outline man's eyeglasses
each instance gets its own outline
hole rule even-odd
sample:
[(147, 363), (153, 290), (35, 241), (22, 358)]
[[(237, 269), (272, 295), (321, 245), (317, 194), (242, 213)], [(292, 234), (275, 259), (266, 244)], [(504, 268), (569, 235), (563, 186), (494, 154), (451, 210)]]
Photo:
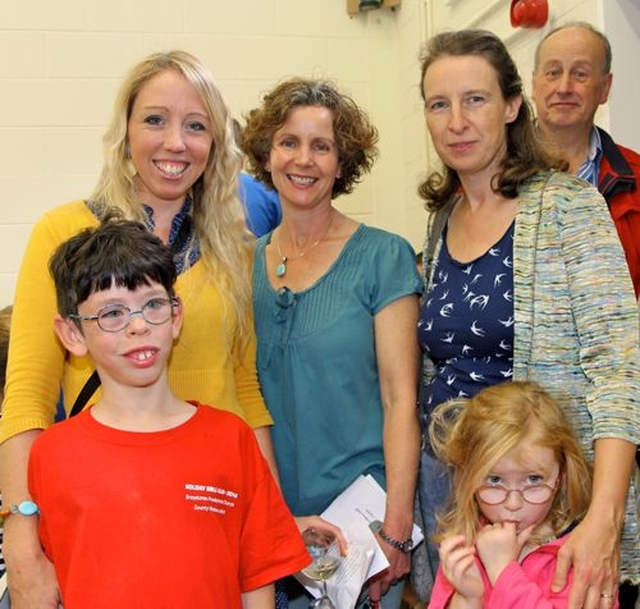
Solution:
[(151, 299), (142, 306), (141, 309), (133, 311), (127, 306), (118, 304), (106, 306), (100, 309), (96, 315), (90, 316), (82, 316), (71, 313), (68, 317), (75, 321), (96, 321), (98, 325), (103, 331), (110, 332), (119, 332), (128, 326), (133, 315), (141, 315), (146, 322), (153, 325), (160, 325), (165, 323), (171, 318), (174, 307), (178, 306), (179, 302), (176, 298), (172, 298), (156, 297)]
[(536, 505), (548, 502), (554, 495), (556, 488), (543, 483), (525, 487), (522, 489), (510, 489), (500, 485), (480, 487), (476, 492), (478, 500), (487, 505), (498, 505), (506, 501), (509, 495), (514, 492), (519, 493), (525, 502)]

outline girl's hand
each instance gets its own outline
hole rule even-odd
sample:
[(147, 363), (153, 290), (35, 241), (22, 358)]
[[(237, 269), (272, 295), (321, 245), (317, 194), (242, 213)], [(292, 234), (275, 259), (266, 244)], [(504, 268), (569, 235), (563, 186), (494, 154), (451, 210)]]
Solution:
[(484, 593), (484, 586), (480, 572), (475, 562), (475, 548), (466, 544), (465, 536), (457, 535), (443, 539), (439, 549), (440, 562), (443, 573), (451, 585), (455, 588), (458, 595), (467, 601), (479, 601), (479, 606), (481, 606)]
[(476, 542), (477, 552), (490, 580), (493, 585), (504, 569), (512, 562), (517, 560), (533, 530), (534, 526), (528, 527), (519, 533), (516, 532), (516, 524), (508, 522), (487, 525), (479, 532)]

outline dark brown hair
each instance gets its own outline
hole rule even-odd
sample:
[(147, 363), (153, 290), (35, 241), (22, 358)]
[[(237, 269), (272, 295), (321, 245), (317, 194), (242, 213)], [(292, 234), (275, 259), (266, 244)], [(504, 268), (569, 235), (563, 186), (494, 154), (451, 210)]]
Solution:
[(151, 281), (163, 285), (169, 297), (175, 297), (174, 286), (176, 274), (172, 250), (142, 224), (134, 221), (120, 219), (114, 214), (106, 218), (100, 226), (85, 229), (58, 246), (51, 258), (49, 268), (55, 284), (59, 314), (65, 317), (77, 313), (78, 305), (87, 300), (92, 293), (108, 289), (112, 286), (120, 286), (132, 290), (142, 285), (149, 285)]
[[(477, 56), (485, 59), (495, 71), (503, 98), (508, 101), (518, 96), (524, 96), (516, 120), (506, 125), (507, 137), (507, 150), (500, 173), (496, 177), (494, 189), (506, 198), (516, 198), (520, 187), (526, 180), (541, 171), (553, 168), (563, 168), (567, 165), (549, 156), (542, 147), (532, 121), (533, 114), (530, 106), (523, 94), (522, 82), (514, 62), (502, 41), (493, 33), (481, 30), (463, 30), (438, 34), (429, 41), (420, 55), (421, 69), (420, 91), (425, 100), (424, 81), (427, 70), (435, 61), (443, 57)], [(437, 171), (431, 173), (420, 186), (418, 192), (425, 201), (428, 210), (437, 210), (445, 205), (461, 185), (457, 172), (446, 165), (441, 173)]]

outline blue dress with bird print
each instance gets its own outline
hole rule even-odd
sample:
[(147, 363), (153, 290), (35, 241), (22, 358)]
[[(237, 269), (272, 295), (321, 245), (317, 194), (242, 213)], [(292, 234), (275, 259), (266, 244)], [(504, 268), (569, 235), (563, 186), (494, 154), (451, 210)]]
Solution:
[(429, 415), (437, 405), (449, 399), (472, 396), (485, 387), (511, 380), (513, 375), (514, 312), (513, 305), (513, 239), (514, 225), (513, 223), (500, 240), (483, 255), (468, 263), (461, 263), (452, 258), (446, 246), (446, 226), (443, 232), (443, 245), (434, 264), (433, 280), (422, 302), (418, 330), (418, 337), (422, 348), (434, 363), (436, 374), (429, 383), (421, 388), (420, 400), (423, 422), (427, 424)]

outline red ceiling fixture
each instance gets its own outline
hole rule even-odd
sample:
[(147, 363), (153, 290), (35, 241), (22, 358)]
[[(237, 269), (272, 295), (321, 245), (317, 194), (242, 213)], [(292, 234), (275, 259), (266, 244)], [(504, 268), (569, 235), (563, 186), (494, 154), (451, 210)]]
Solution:
[(541, 28), (547, 23), (549, 10), (547, 0), (512, 0), (510, 10), (510, 18), (512, 27), (535, 28)]

